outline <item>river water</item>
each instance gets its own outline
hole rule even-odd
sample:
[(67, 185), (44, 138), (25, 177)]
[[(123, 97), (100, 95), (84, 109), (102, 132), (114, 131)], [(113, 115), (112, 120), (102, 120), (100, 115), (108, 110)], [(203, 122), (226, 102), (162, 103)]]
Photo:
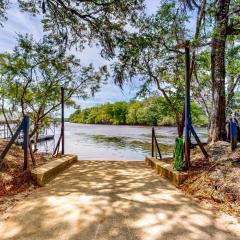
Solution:
[[(151, 127), (141, 126), (125, 126), (103, 125), (77, 124), (73, 123), (65, 123), (65, 152), (68, 153), (77, 154), (80, 160), (142, 160), (151, 153)], [(172, 156), (173, 152), (173, 147), (176, 136), (176, 127), (156, 127), (155, 129), (161, 152), (163, 156)], [(46, 151), (51, 153), (55, 143), (56, 143), (60, 132), (60, 128), (56, 128), (56, 137), (54, 141), (49, 141), (41, 144), (40, 149), (42, 151)], [(206, 129), (198, 128), (196, 130), (200, 138), (204, 141), (206, 141)]]

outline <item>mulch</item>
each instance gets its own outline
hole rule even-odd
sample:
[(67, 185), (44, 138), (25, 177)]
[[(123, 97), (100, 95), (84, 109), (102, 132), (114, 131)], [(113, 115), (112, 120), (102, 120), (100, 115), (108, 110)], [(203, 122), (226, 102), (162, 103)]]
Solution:
[[(32, 191), (38, 187), (35, 183), (31, 178), (29, 169), (24, 171), (23, 168), (23, 162), (24, 156), (21, 147), (13, 145), (5, 158), (2, 166), (0, 170), (0, 214), (5, 213), (8, 209), (12, 207), (19, 201), (29, 195)], [(36, 162), (39, 165), (43, 164), (47, 161), (39, 154), (34, 154)], [(3, 150), (6, 144), (2, 139), (0, 142), (0, 152)], [(29, 155), (29, 168), (32, 168), (31, 158)]]
[(205, 160), (198, 148), (193, 151), (191, 161), (192, 166), (191, 166), (189, 179), (184, 182), (180, 188), (185, 192), (201, 201), (207, 202), (215, 208), (221, 211), (229, 213), (235, 215), (240, 216), (240, 150), (238, 149), (232, 153), (231, 149), (230, 144), (226, 142), (219, 142), (212, 145), (209, 145), (206, 147), (208, 152), (211, 157), (207, 160)]

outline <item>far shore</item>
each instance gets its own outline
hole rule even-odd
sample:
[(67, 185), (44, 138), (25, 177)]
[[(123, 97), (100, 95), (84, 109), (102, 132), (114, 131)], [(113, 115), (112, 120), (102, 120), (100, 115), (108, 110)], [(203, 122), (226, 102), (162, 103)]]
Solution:
[[(65, 118), (65, 122), (78, 124), (91, 125), (101, 125), (118, 126), (130, 126), (147, 127), (177, 127), (177, 126), (172, 124), (156, 125), (150, 125), (134, 124), (118, 124), (102, 123), (90, 123), (76, 122), (72, 122), (66, 119)], [(208, 126), (206, 125), (194, 125), (197, 127), (201, 128), (205, 128)]]

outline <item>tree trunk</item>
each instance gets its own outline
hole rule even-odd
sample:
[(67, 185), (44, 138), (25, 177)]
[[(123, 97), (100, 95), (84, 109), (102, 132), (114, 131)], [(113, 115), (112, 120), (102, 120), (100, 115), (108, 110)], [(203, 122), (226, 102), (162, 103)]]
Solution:
[(225, 140), (225, 127), (226, 117), (225, 112), (226, 108), (225, 91), (225, 49), (227, 33), (228, 16), (230, 0), (219, 0), (216, 7), (215, 24), (214, 31), (214, 35), (212, 39), (211, 66), (212, 88), (212, 109), (210, 126), (209, 135), (209, 141), (215, 142), (219, 140)]
[(231, 111), (234, 107), (234, 102), (235, 90), (238, 85), (240, 81), (240, 74), (236, 77), (229, 77), (228, 81), (227, 94), (227, 102), (226, 106), (227, 112), (230, 116), (231, 112)]
[(39, 130), (37, 130), (35, 135), (34, 142), (34, 146), (33, 151), (34, 153), (38, 151), (38, 147), (37, 149), (38, 145), (37, 147), (38, 142), (39, 132)]
[(230, 115), (231, 113), (232, 108), (233, 110), (233, 105), (234, 91), (235, 87), (234, 86), (235, 84), (234, 77), (230, 77), (228, 81), (227, 94), (226, 112)]
[[(181, 112), (183, 113), (177, 113), (175, 119), (176, 119), (176, 123), (178, 135), (178, 137), (182, 137), (183, 135), (183, 133), (185, 125), (185, 111)], [(178, 117), (181, 115), (181, 118)]]

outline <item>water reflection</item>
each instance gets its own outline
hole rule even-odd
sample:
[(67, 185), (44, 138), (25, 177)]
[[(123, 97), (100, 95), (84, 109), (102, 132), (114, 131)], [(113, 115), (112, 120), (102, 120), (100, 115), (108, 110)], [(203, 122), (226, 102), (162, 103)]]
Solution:
[[(132, 140), (132, 138), (128, 137), (119, 137), (100, 135), (89, 135), (96, 144), (107, 145), (112, 148), (119, 149), (125, 149), (126, 151), (131, 150), (138, 150), (142, 152), (144, 154), (150, 154), (151, 148), (151, 144), (150, 139), (151, 141), (151, 135), (144, 135), (147, 136), (150, 140), (146, 142), (137, 140)], [(164, 154), (171, 155), (173, 150), (173, 145), (170, 145), (159, 143), (160, 148), (163, 153)]]
[[(151, 127), (131, 126), (120, 126), (98, 125), (90, 125), (67, 123), (65, 125), (65, 148), (67, 153), (77, 154), (80, 160), (120, 160), (124, 159), (129, 160), (143, 160), (146, 155), (151, 153)], [(157, 138), (160, 145), (160, 149), (163, 156), (172, 156), (173, 152), (173, 147), (176, 136), (176, 128), (172, 127), (157, 127), (156, 132)], [(56, 128), (56, 132), (55, 141), (50, 141), (40, 144), (39, 149), (43, 152), (46, 148), (50, 154), (52, 152), (59, 136), (60, 128)], [(206, 129), (196, 129), (201, 139), (205, 142), (206, 134)]]

